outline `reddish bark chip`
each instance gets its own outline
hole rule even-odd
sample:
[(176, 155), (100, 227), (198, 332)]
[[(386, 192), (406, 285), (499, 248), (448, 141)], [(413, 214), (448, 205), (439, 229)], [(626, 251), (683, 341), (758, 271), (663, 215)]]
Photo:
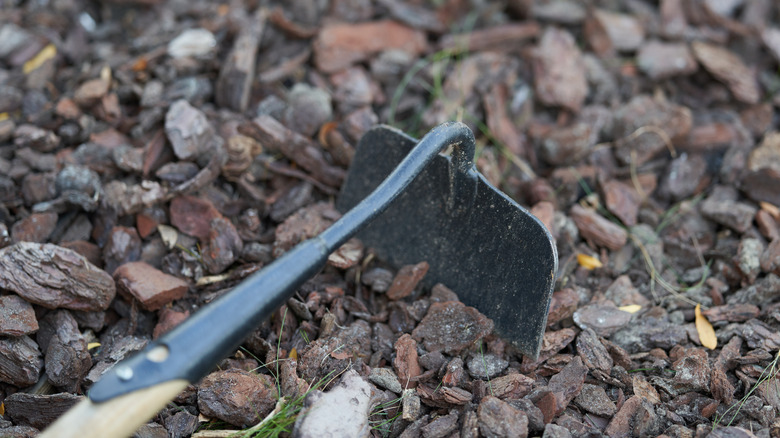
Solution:
[(417, 343), (409, 334), (405, 334), (396, 341), (395, 346), (396, 356), (393, 362), (394, 367), (399, 380), (405, 388), (413, 388), (417, 386), (417, 382), (412, 379), (422, 374), (422, 369), (419, 364), (417, 350)]
[(25, 241), (32, 242), (43, 242), (47, 240), (49, 236), (53, 231), (57, 223), (58, 217), (57, 213), (51, 212), (46, 212), (42, 213), (35, 213), (15, 223), (11, 229), (12, 240), (15, 242)]
[(193, 196), (180, 196), (172, 200), (170, 206), (170, 218), (171, 224), (184, 233), (198, 238), (202, 240), (208, 239), (212, 219), (221, 218), (221, 214), (211, 202), (207, 200)]
[(267, 415), (273, 408), (277, 399), (277, 390), (270, 377), (266, 375), (251, 373), (243, 370), (231, 369), (231, 370), (215, 372), (207, 376), (199, 386), (198, 395), (198, 408), (204, 415), (216, 418), (239, 427), (244, 427), (255, 424)]
[(158, 315), (159, 319), (153, 330), (153, 339), (156, 339), (174, 328), (188, 318), (190, 314), (189, 311), (178, 311), (168, 308), (163, 308)]
[(388, 298), (391, 300), (396, 300), (404, 298), (412, 294), (415, 288), (425, 275), (429, 268), (429, 264), (424, 261), (414, 265), (406, 265), (401, 268), (396, 275), (387, 293)]
[(0, 335), (11, 336), (21, 336), (35, 332), (39, 328), (33, 307), (26, 301), (15, 295), (0, 296)]
[(128, 299), (133, 298), (137, 299), (145, 310), (156, 310), (168, 303), (184, 296), (188, 289), (188, 284), (179, 278), (166, 274), (150, 265), (144, 262), (130, 262), (121, 266), (115, 271), (114, 276), (119, 292)]
[(585, 70), (585, 66), (580, 49), (576, 45), (574, 38), (568, 31), (550, 27), (544, 32), (536, 50), (533, 64), (535, 88), (541, 102), (548, 105), (562, 106), (573, 111), (579, 111), (588, 92)]
[(628, 237), (626, 230), (603, 217), (593, 210), (585, 208), (576, 203), (572, 208), (570, 214), (581, 234), (585, 239), (597, 245), (606, 247), (612, 250), (617, 250), (621, 248), (626, 244)]
[(412, 29), (396, 22), (387, 20), (357, 24), (343, 23), (336, 23), (327, 25), (323, 27), (314, 43), (314, 60), (318, 70), (324, 73), (332, 73), (348, 67), (354, 63), (365, 60), (372, 54), (391, 49), (402, 50), (414, 56), (420, 55), (427, 47), (426, 37), (424, 32)]

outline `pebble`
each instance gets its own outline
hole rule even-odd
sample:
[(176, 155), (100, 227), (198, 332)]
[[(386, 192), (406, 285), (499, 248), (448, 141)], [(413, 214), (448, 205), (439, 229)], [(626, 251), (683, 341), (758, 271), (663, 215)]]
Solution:
[(285, 125), (308, 137), (314, 136), (319, 130), (322, 125), (333, 117), (333, 111), (330, 94), (323, 89), (314, 87), (303, 83), (296, 83), (287, 95), (287, 101), (288, 105), (284, 113), (284, 117)]
[(399, 394), (403, 391), (403, 389), (397, 375), (391, 370), (387, 368), (372, 368), (368, 377), (371, 382), (394, 393)]
[(0, 29), (0, 58), (5, 58), (13, 52), (22, 47), (25, 43), (30, 41), (34, 36), (24, 29), (11, 22), (6, 22)]
[(297, 438), (315, 438), (327, 436), (336, 437), (356, 437), (367, 436), (370, 430), (368, 418), (371, 410), (371, 385), (367, 382), (354, 370), (347, 370), (343, 375), (338, 383), (327, 392), (315, 390), (309, 393), (304, 400), (304, 407), (295, 424), (293, 432), (293, 436)]
[(568, 429), (564, 427), (551, 423), (545, 425), (543, 434), (541, 438), (571, 438), (572, 436)]
[(74, 93), (73, 101), (82, 107), (88, 107), (95, 104), (108, 93), (110, 86), (110, 81), (102, 78), (94, 78), (96, 79), (87, 80), (78, 87)]
[(361, 278), (361, 282), (365, 285), (369, 286), (375, 292), (382, 293), (387, 291), (392, 283), (394, 276), (392, 272), (387, 269), (380, 267), (373, 267), (366, 271)]
[(22, 388), (35, 384), (39, 379), (44, 363), (38, 344), (28, 336), (22, 336), (18, 337), (4, 337), (0, 338), (0, 381)]
[(235, 369), (217, 371), (207, 375), (198, 386), (198, 408), (203, 415), (221, 420), (238, 427), (246, 427), (256, 424), (272, 411), (276, 403), (277, 391), (271, 376)]
[(71, 250), (51, 244), (20, 242), (0, 250), (0, 287), (14, 292), (29, 302), (52, 309), (61, 307), (76, 310), (95, 311), (107, 309), (116, 292), (114, 281), (106, 272), (97, 268), (82, 256)]
[(122, 295), (129, 299), (136, 298), (143, 308), (150, 311), (159, 309), (166, 304), (183, 297), (189, 287), (186, 282), (178, 278), (164, 273), (144, 262), (128, 262), (117, 268), (114, 274), (118, 290)]
[(117, 226), (112, 228), (103, 249), (102, 255), (103, 255), (104, 268), (107, 272), (112, 273), (120, 266), (126, 263), (139, 260), (141, 253), (142, 242), (135, 228)]
[(207, 154), (215, 146), (216, 134), (206, 115), (183, 99), (173, 102), (165, 116), (165, 131), (177, 158), (181, 160), (194, 160)]
[(685, 343), (688, 337), (686, 329), (678, 324), (673, 324), (669, 322), (668, 317), (658, 317), (644, 316), (637, 321), (628, 325), (614, 333), (609, 339), (629, 353), (635, 353), (641, 351), (648, 351), (653, 348), (669, 349), (676, 345)]
[(650, 41), (640, 47), (637, 56), (637, 64), (640, 70), (652, 79), (663, 79), (676, 76), (686, 76), (694, 73), (697, 69), (698, 65), (690, 49), (686, 44), (678, 43), (669, 43), (657, 41)]
[(631, 314), (620, 310), (612, 302), (590, 304), (582, 307), (575, 311), (573, 318), (574, 322), (583, 330), (588, 328), (593, 329), (596, 334), (604, 337), (608, 337), (627, 325), (631, 320)]
[(188, 29), (184, 31), (169, 42), (167, 47), (167, 51), (170, 56), (174, 58), (194, 57), (208, 54), (212, 50), (216, 47), (216, 37), (209, 31), (202, 28)]
[(443, 350), (446, 354), (453, 354), (469, 347), (492, 332), (493, 328), (493, 322), (473, 307), (468, 307), (460, 302), (432, 303), (426, 315), (412, 332), (413, 338), (422, 344), (427, 351)]
[(489, 380), (497, 376), (507, 368), (509, 364), (509, 362), (493, 354), (475, 354), (468, 360), (467, 365), (468, 371), (472, 378), (477, 379)]

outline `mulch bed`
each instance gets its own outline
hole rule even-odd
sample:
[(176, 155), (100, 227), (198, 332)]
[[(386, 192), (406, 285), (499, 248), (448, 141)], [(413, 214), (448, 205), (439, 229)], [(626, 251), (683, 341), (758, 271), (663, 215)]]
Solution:
[[(390, 123), (418, 136), (439, 123), (461, 119), (478, 134), (478, 170), (542, 221), (556, 239), (560, 262), (541, 355), (534, 361), (492, 332), (492, 322), (442, 283), (429, 289), (419, 285), (427, 264), (392, 268), (356, 239), (348, 243), (280, 309), (200, 383), (191, 386), (136, 434), (145, 437), (218, 436), (214, 429), (241, 429), (255, 424), (279, 407), (278, 396), (305, 400), (300, 407), (351, 405), (347, 420), (335, 424), (316, 414), (292, 416), (288, 436), (364, 434), (395, 437), (568, 436), (779, 437), (780, 397), (776, 377), (780, 344), (780, 145), (775, 105), (780, 105), (780, 7), (770, 0), (728, 1), (593, 2), (512, 0), (502, 2), (353, 0), (268, 2), (63, 1), (50, 3), (0, 0), (0, 343), (0, 436), (31, 437), (78, 401), (103, 373), (302, 241), (319, 233), (340, 216), (333, 203), (361, 135), (377, 123)], [(714, 327), (718, 347), (706, 349), (699, 338), (703, 317)]]

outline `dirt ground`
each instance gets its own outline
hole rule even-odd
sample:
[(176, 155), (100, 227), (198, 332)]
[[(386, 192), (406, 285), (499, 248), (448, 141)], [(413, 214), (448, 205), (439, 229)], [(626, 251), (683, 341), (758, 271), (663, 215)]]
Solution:
[[(780, 5), (772, 0), (320, 0), (314, 1), (0, 0), (0, 409), (0, 437), (33, 437), (80, 400), (103, 374), (305, 240), (322, 232), (342, 215), (334, 205), (361, 136), (376, 124), (389, 124), (418, 138), (442, 122), (462, 121), (476, 134), (476, 168), (493, 184), (541, 220), (555, 240), (559, 261), (540, 356), (534, 360), (494, 331), (493, 321), (457, 298), (465, 293), (444, 282), (431, 286), (425, 279), (433, 259), (394, 267), (360, 240), (350, 240), (310, 279), (199, 382), (189, 386), (137, 432), (136, 437), (294, 436), (455, 437), (780, 437), (780, 385), (780, 136), (775, 105), (780, 105)], [(522, 259), (523, 253), (492, 253), (496, 260)]]

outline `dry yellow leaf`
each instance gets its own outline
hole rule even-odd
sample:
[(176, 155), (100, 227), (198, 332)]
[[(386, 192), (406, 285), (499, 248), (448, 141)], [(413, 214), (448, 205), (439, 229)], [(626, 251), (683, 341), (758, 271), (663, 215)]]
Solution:
[(591, 270), (597, 268), (601, 268), (603, 265), (600, 260), (594, 257), (585, 254), (579, 253), (581, 254), (577, 254), (577, 258), (578, 264), (588, 270)]
[(4, 403), (0, 403), (0, 415), (4, 415), (5, 413)]
[(619, 307), (619, 310), (632, 314), (638, 312), (643, 307), (640, 305), (635, 304), (631, 305), (628, 305)]
[(294, 346), (289, 353), (288, 357), (293, 360), (297, 360), (298, 359), (298, 355), (297, 350)]
[(0, 121), (8, 120), (9, 116), (7, 112), (4, 112), (0, 113)]
[(715, 349), (717, 346), (717, 338), (714, 330), (711, 324), (701, 312), (701, 304), (697, 304), (695, 310), (695, 324), (701, 344), (705, 347), (711, 349)]
[(87, 348), (88, 346), (88, 350), (92, 350), (93, 349), (101, 346), (101, 343), (97, 342), (90, 342), (92, 343), (88, 343)]
[(46, 61), (54, 57), (57, 52), (55, 44), (47, 44), (41, 51), (28, 61), (24, 63), (23, 68), (23, 73), (27, 74), (43, 65)]

